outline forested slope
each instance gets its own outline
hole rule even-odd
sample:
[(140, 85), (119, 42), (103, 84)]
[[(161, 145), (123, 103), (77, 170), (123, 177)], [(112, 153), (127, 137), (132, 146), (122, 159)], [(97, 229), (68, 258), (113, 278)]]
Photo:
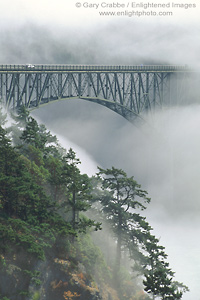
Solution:
[(1, 124), (0, 129), (0, 300), (64, 300), (96, 300), (100, 299), (109, 300), (141, 300), (150, 299), (148, 295), (162, 299), (181, 299), (183, 294), (188, 288), (174, 280), (174, 274), (171, 270), (166, 260), (167, 256), (157, 238), (152, 235), (152, 229), (144, 217), (140, 214), (150, 202), (146, 191), (142, 190), (140, 186), (133, 177), (128, 177), (124, 171), (113, 167), (105, 170), (100, 167), (97, 176), (90, 178), (85, 174), (81, 174), (79, 168), (80, 161), (72, 149), (65, 150), (59, 144), (56, 137), (51, 134), (44, 126), (37, 123), (23, 107), (17, 116), (12, 116), (13, 125), (6, 127), (6, 116), (1, 112), (0, 117)]

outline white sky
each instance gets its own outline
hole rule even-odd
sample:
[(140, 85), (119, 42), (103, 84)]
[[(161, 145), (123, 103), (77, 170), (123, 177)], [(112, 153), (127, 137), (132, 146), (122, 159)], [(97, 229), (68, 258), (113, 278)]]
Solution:
[[(16, 26), (16, 24), (21, 25), (27, 22), (36, 22), (42, 25), (47, 25), (52, 27), (57, 26), (78, 26), (82, 28), (86, 25), (91, 25), (108, 22), (114, 19), (117, 21), (120, 19), (130, 19), (134, 21), (151, 22), (158, 22), (159, 19), (162, 22), (184, 22), (194, 24), (199, 21), (200, 11), (200, 4), (199, 0), (174, 0), (170, 1), (166, 0), (158, 0), (150, 1), (146, 0), (142, 1), (136, 0), (128, 1), (130, 0), (121, 0), (117, 1), (109, 0), (104, 1), (100, 0), (89, 1), (79, 0), (5, 0), (7, 1), (0, 0), (0, 9), (1, 13), (0, 26)], [(133, 11), (132, 3), (143, 4), (151, 3), (166, 4), (170, 4), (170, 8), (160, 9), (156, 9), (156, 12), (161, 11), (173, 11), (173, 16), (167, 17), (130, 17), (126, 16), (110, 17), (99, 17), (99, 11), (113, 11), (117, 12), (122, 11)], [(186, 4), (195, 5), (197, 8), (174, 8), (172, 4), (181, 4), (179, 3)], [(126, 7), (114, 8), (105, 8), (106, 4), (110, 5), (113, 3), (118, 3)], [(143, 8), (136, 8), (133, 10), (144, 11), (150, 11), (155, 9), (144, 10)], [(80, 3), (82, 7), (77, 8), (75, 3)], [(88, 6), (94, 6), (92, 7), (86, 7)]]

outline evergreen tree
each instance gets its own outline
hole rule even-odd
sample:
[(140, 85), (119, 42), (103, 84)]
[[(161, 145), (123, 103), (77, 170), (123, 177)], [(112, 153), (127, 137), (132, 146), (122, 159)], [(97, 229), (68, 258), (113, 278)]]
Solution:
[[(24, 247), (31, 253), (37, 254), (41, 257), (44, 257), (44, 249), (46, 246), (50, 247), (51, 242), (55, 241), (59, 235), (60, 238), (69, 234), (75, 234), (70, 225), (60, 217), (57, 213), (56, 207), (50, 200), (40, 182), (38, 184), (38, 176), (35, 175), (37, 170), (37, 175), (42, 176), (36, 167), (34, 170), (32, 162), (22, 155), (11, 145), (11, 141), (7, 138), (5, 130), (0, 125), (0, 240), (1, 238), (0, 253), (8, 249), (10, 244), (13, 247)], [(50, 229), (50, 225), (53, 227)]]
[[(7, 120), (6, 121), (7, 118), (7, 114), (3, 112), (3, 108), (1, 106), (0, 109), (0, 125), (3, 126), (4, 126)], [(0, 103), (1, 105), (1, 101)]]
[(46, 158), (45, 163), (45, 167), (48, 169), (49, 173), (48, 179), (49, 185), (48, 189), (49, 189), (51, 197), (53, 201), (61, 204), (62, 205), (66, 204), (66, 191), (67, 187), (68, 177), (66, 169), (66, 163), (62, 161), (64, 160), (58, 158), (51, 155)]
[(187, 286), (183, 285), (183, 284), (173, 280), (174, 276), (174, 272), (169, 268), (169, 264), (166, 260), (167, 256), (164, 250), (166, 249), (158, 244), (159, 240), (149, 233), (146, 241), (145, 242), (145, 247), (144, 247), (147, 252), (145, 272), (145, 278), (143, 282), (145, 287), (145, 291), (153, 295), (154, 300), (157, 296), (163, 300), (177, 300), (182, 298), (183, 292), (189, 291), (188, 290)]
[(67, 200), (72, 210), (72, 225), (73, 229), (76, 229), (80, 231), (85, 231), (87, 227), (95, 226), (96, 230), (100, 229), (100, 223), (94, 221), (85, 217), (80, 216), (80, 212), (85, 212), (91, 207), (92, 189), (89, 178), (86, 174), (81, 174), (79, 168), (77, 167), (80, 162), (80, 160), (76, 157), (76, 153), (70, 148), (65, 157), (63, 158), (66, 164), (68, 181), (67, 184)]
[(4, 210), (8, 215), (12, 214), (13, 208), (12, 203), (11, 205), (12, 199), (15, 203), (16, 201), (15, 196), (15, 192), (13, 188), (13, 182), (16, 176), (17, 169), (16, 168), (16, 163), (18, 160), (18, 156), (13, 150), (11, 146), (11, 141), (7, 138), (6, 133), (6, 132), (0, 125), (0, 208)]
[[(140, 185), (132, 177), (128, 177), (124, 171), (114, 168), (106, 170), (99, 168), (98, 179), (93, 178), (97, 187), (92, 188), (90, 178), (85, 174), (81, 174), (78, 166), (80, 161), (71, 147), (67, 153), (58, 145), (56, 137), (52, 136), (46, 129), (44, 125), (39, 125), (23, 108), (18, 120), (19, 132), (21, 136), (21, 147), (13, 147), (13, 140), (9, 139), (6, 131), (0, 125), (0, 260), (0, 264), (8, 257), (8, 261), (13, 258), (13, 264), (17, 261), (16, 257), (22, 249), (26, 252), (28, 259), (20, 261), (19, 266), (22, 270), (22, 264), (26, 264), (26, 269), (30, 266), (33, 256), (44, 260), (45, 255), (62, 257), (66, 258), (71, 246), (69, 237), (76, 235), (80, 232), (85, 233), (87, 229), (91, 227), (100, 228), (100, 223), (94, 221), (81, 214), (91, 208), (91, 201), (100, 200), (102, 211), (112, 226), (116, 239), (117, 245), (115, 271), (115, 277), (119, 291), (123, 276), (119, 277), (121, 263), (124, 247), (128, 249), (135, 264), (140, 263), (144, 273), (144, 283), (146, 292), (163, 300), (181, 300), (183, 293), (189, 289), (181, 283), (174, 281), (174, 275), (166, 260), (167, 256), (164, 251), (164, 247), (160, 246), (157, 239), (151, 233), (151, 228), (144, 217), (139, 214), (137, 210), (143, 210), (150, 201), (146, 191), (142, 190)], [(76, 255), (81, 257), (81, 261), (94, 273), (94, 264), (96, 260), (96, 249), (88, 248), (88, 237), (78, 234), (81, 238), (85, 237), (84, 244)], [(120, 295), (120, 299), (130, 299), (131, 293), (124, 291)], [(64, 213), (64, 208), (71, 213), (71, 219)], [(80, 245), (80, 239), (76, 239), (78, 245)], [(72, 246), (74, 250), (76, 246), (74, 242)]]
[(127, 177), (127, 174), (123, 170), (112, 167), (112, 169), (105, 169), (99, 168), (98, 176), (102, 179), (102, 187), (104, 191), (100, 197), (100, 201), (102, 205), (103, 212), (107, 215), (107, 217), (111, 224), (117, 239), (117, 247), (115, 268), (117, 273), (119, 272), (121, 261), (121, 256), (122, 246), (127, 244), (127, 237), (128, 239), (127, 231), (129, 231), (131, 225), (138, 223), (139, 219), (141, 222), (141, 217), (137, 214), (133, 213), (135, 209), (140, 209), (142, 210), (146, 208), (144, 204), (150, 202), (150, 200), (147, 196), (147, 192), (141, 189), (141, 186), (135, 181), (133, 177)]
[(26, 126), (23, 132), (22, 131), (21, 140), (23, 141), (27, 144), (33, 145), (35, 147), (41, 150), (42, 151), (46, 150), (48, 144), (55, 143), (57, 142), (57, 138), (54, 136), (52, 136), (50, 132), (47, 132), (46, 127), (43, 125), (38, 125), (37, 121), (33, 118), (32, 117), (28, 117), (28, 122), (27, 120)]
[(34, 180), (32, 176), (27, 167), (26, 162), (20, 154), (11, 146), (11, 142), (6, 136), (6, 131), (0, 126), (0, 191), (1, 207), (5, 213), (9, 216), (17, 216), (23, 219), (23, 220), (27, 220), (29, 215), (37, 215), (40, 219), (44, 218), (44, 214), (47, 214), (47, 209), (50, 204), (48, 199), (45, 194), (43, 190)]
[(14, 112), (10, 112), (12, 120), (15, 123), (11, 123), (13, 124), (7, 128), (7, 133), (8, 131), (10, 138), (11, 136), (12, 144), (15, 146), (20, 146), (22, 142), (20, 138), (23, 130), (24, 130), (28, 121), (29, 115), (29, 111), (24, 107), (26, 106), (21, 106)]

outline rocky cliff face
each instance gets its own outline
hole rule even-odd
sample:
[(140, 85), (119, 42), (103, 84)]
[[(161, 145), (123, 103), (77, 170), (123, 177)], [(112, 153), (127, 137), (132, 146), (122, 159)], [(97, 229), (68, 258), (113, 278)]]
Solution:
[[(1, 299), (6, 300), (82, 300), (119, 300), (116, 291), (111, 288), (108, 284), (97, 285), (93, 278), (87, 273), (84, 266), (80, 263), (75, 264), (71, 261), (57, 258), (51, 259), (47, 259), (44, 261), (37, 261), (32, 267), (31, 272), (22, 268), (22, 264), (15, 258), (13, 262), (6, 260), (4, 257), (4, 265), (0, 272), (0, 291)], [(25, 261), (24, 265), (29, 264), (29, 269), (30, 269), (30, 261)], [(23, 258), (27, 260), (27, 257)]]
[(84, 267), (80, 264), (72, 268), (72, 264), (69, 260), (65, 260), (56, 258), (52, 261), (41, 262), (37, 268), (41, 275), (40, 277), (41, 283), (40, 288), (36, 291), (34, 286), (30, 286), (29, 290), (33, 294), (37, 292), (40, 296), (39, 300), (53, 300), (58, 299), (75, 300), (77, 299), (82, 300), (86, 299), (91, 300), (98, 300), (102, 299), (100, 292), (98, 288), (95, 283), (89, 277), (84, 269)]

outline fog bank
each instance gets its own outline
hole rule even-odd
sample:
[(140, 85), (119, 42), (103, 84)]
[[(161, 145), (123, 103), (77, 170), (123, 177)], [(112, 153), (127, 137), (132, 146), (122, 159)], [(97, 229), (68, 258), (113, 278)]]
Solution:
[(145, 123), (139, 128), (128, 122), (120, 116), (99, 105), (79, 100), (58, 103), (52, 104), (47, 107), (34, 111), (34, 115), (45, 123), (47, 127), (86, 151), (96, 164), (108, 169), (112, 166), (124, 169), (130, 175), (134, 175), (135, 179), (147, 190), (152, 200), (146, 212), (147, 219), (153, 227), (157, 236), (161, 238), (160, 243), (166, 247), (172, 269), (177, 273), (177, 280), (182, 281), (191, 288), (191, 292), (184, 295), (183, 300), (189, 300), (198, 299), (198, 287), (199, 270), (198, 255), (200, 248), (200, 242), (196, 239), (200, 232), (200, 223), (199, 219), (200, 207), (200, 161), (199, 157), (200, 149), (200, 121), (199, 117), (200, 111), (200, 105), (194, 105), (164, 110), (155, 115), (153, 121), (147, 118)]

